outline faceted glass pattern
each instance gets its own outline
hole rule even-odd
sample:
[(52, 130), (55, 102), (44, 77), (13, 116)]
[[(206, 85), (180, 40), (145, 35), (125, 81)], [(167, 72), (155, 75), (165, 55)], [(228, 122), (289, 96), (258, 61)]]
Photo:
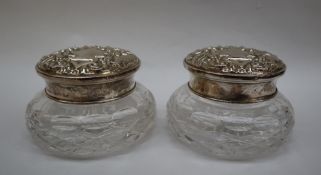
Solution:
[(108, 102), (95, 104), (72, 104), (62, 103), (49, 99), (44, 92), (39, 93), (28, 105), (26, 115), (28, 129), (30, 130), (35, 141), (39, 146), (48, 152), (61, 156), (75, 158), (87, 158), (117, 153), (123, 151), (141, 141), (144, 136), (149, 133), (153, 126), (155, 111), (155, 102), (151, 93), (144, 87), (140, 84), (136, 82), (136, 88), (128, 95), (122, 98)]
[(236, 160), (249, 159), (261, 156), (274, 151), (285, 142), (294, 124), (293, 109), (290, 103), (279, 91), (276, 96), (269, 100), (257, 103), (241, 104), (220, 102), (201, 97), (192, 92), (187, 85), (183, 85), (172, 95), (167, 105), (169, 122), (172, 132), (184, 143), (195, 149), (222, 159)]

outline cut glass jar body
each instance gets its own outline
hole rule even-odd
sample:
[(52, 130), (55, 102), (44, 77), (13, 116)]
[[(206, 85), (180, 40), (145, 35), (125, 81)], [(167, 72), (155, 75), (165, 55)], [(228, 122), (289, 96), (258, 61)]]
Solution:
[(209, 154), (222, 159), (238, 160), (254, 158), (274, 152), (277, 148), (285, 142), (294, 124), (293, 111), (291, 104), (280, 92), (275, 97), (263, 102), (244, 104), (229, 103), (216, 101), (204, 98), (197, 95), (189, 89), (188, 85), (184, 85), (176, 90), (170, 99), (167, 105), (168, 110), (169, 124), (172, 131), (182, 142), (206, 154)]
[(36, 144), (48, 152), (59, 156), (79, 158), (87, 158), (112, 154), (123, 151), (141, 141), (151, 130), (154, 122), (155, 108), (155, 102), (151, 92), (137, 82), (135, 89), (128, 95), (122, 98), (108, 102), (93, 104), (68, 104), (55, 101), (47, 97), (44, 92), (39, 93), (28, 105), (26, 114), (27, 126), (33, 137)]

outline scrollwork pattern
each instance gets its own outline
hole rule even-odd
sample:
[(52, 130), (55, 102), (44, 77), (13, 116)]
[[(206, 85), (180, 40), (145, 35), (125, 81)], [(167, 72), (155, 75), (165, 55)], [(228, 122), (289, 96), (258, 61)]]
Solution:
[(218, 46), (220, 47), (210, 47), (197, 50), (189, 54), (185, 59), (185, 63), (189, 66), (208, 72), (216, 74), (230, 75), (239, 76), (256, 76), (261, 77), (272, 76), (280, 74), (285, 71), (285, 64), (273, 54), (267, 52), (249, 48), (239, 47), (231, 47), (233, 46), (224, 47)]
[(118, 48), (95, 46), (85, 46), (83, 47), (75, 47), (61, 50), (51, 54), (44, 56), (37, 65), (37, 68), (41, 71), (51, 75), (76, 76), (90, 76), (94, 75), (111, 76), (119, 74), (133, 69), (138, 68), (140, 63), (138, 58), (134, 54), (129, 51), (122, 49)]

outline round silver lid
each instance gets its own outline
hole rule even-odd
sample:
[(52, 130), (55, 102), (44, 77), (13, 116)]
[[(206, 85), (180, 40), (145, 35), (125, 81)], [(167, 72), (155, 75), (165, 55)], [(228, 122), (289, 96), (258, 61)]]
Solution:
[(79, 80), (85, 81), (87, 80), (94, 81), (96, 80), (105, 82), (106, 81), (111, 81), (115, 79), (120, 79), (129, 75), (135, 72), (139, 68), (140, 64), (140, 60), (134, 54), (129, 51), (123, 49), (117, 48), (113, 48), (108, 46), (104, 47), (100, 46), (85, 46), (81, 47), (76, 47), (64, 49), (48, 55), (42, 57), (36, 66), (36, 69), (38, 73), (48, 79), (69, 79), (71, 83)]
[(84, 104), (91, 103), (98, 103), (118, 99), (130, 93), (135, 87), (135, 82), (133, 79), (133, 75), (138, 69), (140, 65), (140, 59), (132, 53), (126, 50), (118, 48), (113, 48), (108, 46), (104, 47), (100, 46), (83, 46), (64, 49), (45, 56), (40, 60), (36, 66), (36, 70), (41, 76), (45, 78), (47, 84), (45, 91), (48, 97), (60, 102)]
[(219, 46), (217, 47), (209, 47), (197, 50), (191, 53), (185, 58), (184, 63), (186, 68), (192, 72), (198, 72), (220, 77), (251, 80), (252, 79), (261, 79), (272, 78), (280, 75), (284, 73), (286, 69), (285, 64), (276, 56), (268, 52), (250, 48), (230, 46), (225, 47)]
[(193, 74), (188, 84), (190, 89), (198, 95), (209, 99), (233, 103), (251, 103), (258, 102), (270, 99), (276, 95), (277, 91), (274, 79), (284, 73), (286, 69), (285, 65), (279, 58), (272, 54), (265, 51), (250, 48), (230, 46), (225, 47), (219, 46), (217, 47), (209, 47), (197, 50), (187, 55), (184, 61), (184, 66)]

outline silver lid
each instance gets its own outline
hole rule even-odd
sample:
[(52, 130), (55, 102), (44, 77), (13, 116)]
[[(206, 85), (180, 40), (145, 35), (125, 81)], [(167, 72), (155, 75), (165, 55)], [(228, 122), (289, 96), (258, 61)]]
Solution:
[(135, 82), (132, 78), (134, 73), (138, 70), (140, 63), (139, 58), (132, 53), (124, 49), (98, 46), (83, 46), (64, 49), (45, 56), (40, 60), (36, 66), (37, 72), (47, 81), (46, 93), (49, 97), (60, 102), (73, 103), (92, 103), (103, 102), (116, 99), (129, 93), (135, 86)]
[(192, 77), (189, 82), (189, 86), (192, 91), (199, 95), (209, 99), (234, 103), (250, 103), (262, 101), (270, 99), (278, 92), (275, 83), (275, 78), (281, 75), (285, 72), (286, 68), (285, 64), (277, 57), (270, 53), (250, 48), (229, 46), (225, 47), (219, 46), (217, 47), (209, 47), (197, 50), (187, 55), (184, 61), (184, 66), (192, 73)]
[(186, 57), (184, 62), (185, 66), (188, 70), (193, 71), (200, 72), (215, 76), (222, 77), (240, 79), (246, 79), (250, 80), (271, 78), (278, 76), (284, 73), (286, 69), (285, 65), (279, 58), (272, 54), (267, 52), (255, 49), (250, 48), (229, 46), (225, 47), (219, 46), (217, 47), (210, 47), (197, 50), (191, 53)]

